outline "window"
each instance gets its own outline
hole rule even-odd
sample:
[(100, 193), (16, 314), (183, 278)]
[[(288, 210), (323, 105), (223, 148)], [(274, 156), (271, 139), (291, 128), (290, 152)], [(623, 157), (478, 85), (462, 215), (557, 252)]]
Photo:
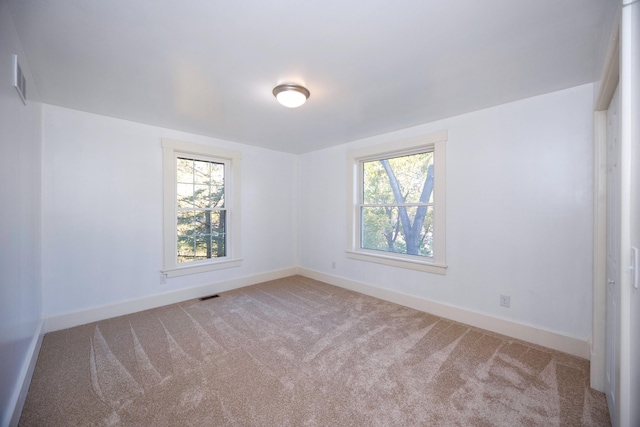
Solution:
[(226, 256), (226, 220), (227, 210), (225, 204), (226, 183), (225, 172), (228, 168), (228, 160), (208, 159), (193, 155), (179, 155), (176, 159), (177, 193), (177, 260), (178, 264), (188, 263), (215, 258), (221, 258)]
[(350, 152), (348, 156), (351, 187), (349, 196), (350, 224), (350, 239), (347, 255), (351, 258), (441, 274), (445, 274), (445, 144), (447, 140), (446, 131)]
[(231, 267), (240, 266), (240, 253), (238, 228), (240, 211), (239, 202), (240, 153), (172, 140), (163, 140), (164, 164), (164, 271), (169, 277)]

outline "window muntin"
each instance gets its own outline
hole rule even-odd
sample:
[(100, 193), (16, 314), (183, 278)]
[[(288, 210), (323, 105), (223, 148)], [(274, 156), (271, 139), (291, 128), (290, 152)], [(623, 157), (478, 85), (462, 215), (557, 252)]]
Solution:
[(350, 151), (348, 156), (350, 186), (348, 192), (350, 218), (349, 225), (349, 242), (346, 253), (349, 258), (439, 274), (446, 273), (445, 205), (446, 151), (447, 131), (430, 134)]

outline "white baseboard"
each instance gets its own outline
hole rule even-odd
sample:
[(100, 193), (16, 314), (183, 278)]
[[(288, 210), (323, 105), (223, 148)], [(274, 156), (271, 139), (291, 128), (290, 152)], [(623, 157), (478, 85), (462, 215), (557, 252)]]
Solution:
[(172, 292), (65, 314), (47, 318), (44, 325), (45, 332), (51, 332), (110, 318), (137, 312), (204, 296), (278, 279), (298, 274), (350, 290), (378, 298), (452, 320), (560, 351), (586, 359), (590, 359), (590, 345), (587, 341), (538, 327), (465, 309), (386, 289), (301, 267), (291, 267), (286, 269), (244, 277), (193, 288), (183, 289)]
[(51, 317), (45, 319), (45, 332), (51, 332), (128, 314), (188, 300), (252, 285), (297, 274), (297, 267), (291, 267), (285, 269), (244, 277), (197, 287), (182, 289), (171, 292), (118, 303), (64, 314)]
[[(590, 384), (591, 388), (604, 393), (605, 392), (606, 372), (606, 368), (605, 364), (604, 355), (591, 350), (590, 355)], [(591, 347), (593, 348), (593, 344)]]
[(299, 267), (298, 274), (340, 287), (435, 315), (444, 318), (462, 323), (556, 350), (586, 359), (590, 359), (590, 346), (588, 341), (564, 335), (560, 333), (530, 325), (477, 312), (386, 289), (305, 268)]
[(29, 388), (31, 380), (42, 343), (44, 332), (44, 322), (40, 320), (35, 333), (29, 346), (28, 351), (19, 374), (19, 380), (16, 387), (12, 393), (7, 412), (0, 421), (2, 426), (17, 426), (19, 422)]

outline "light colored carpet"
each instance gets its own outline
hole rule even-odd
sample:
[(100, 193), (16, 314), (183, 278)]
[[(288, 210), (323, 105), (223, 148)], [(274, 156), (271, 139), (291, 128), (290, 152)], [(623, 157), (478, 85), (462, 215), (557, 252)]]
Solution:
[(589, 366), (588, 361), (512, 339), (305, 278), (296, 276), (219, 294), (220, 298), (190, 301), (52, 333), (45, 336), (20, 423), (24, 426), (126, 425), (131, 426), (477, 426), (609, 426), (605, 395), (589, 388)]

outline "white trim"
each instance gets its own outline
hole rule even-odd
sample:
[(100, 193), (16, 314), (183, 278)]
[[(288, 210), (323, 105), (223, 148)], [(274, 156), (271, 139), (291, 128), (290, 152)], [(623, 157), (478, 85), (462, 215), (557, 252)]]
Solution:
[[(435, 209), (433, 215), (433, 224), (435, 232), (433, 238), (433, 243), (434, 265), (446, 267), (446, 144), (448, 137), (448, 132), (440, 132), (432, 136), (439, 138), (434, 144), (434, 201)], [(441, 274), (444, 274), (444, 269)]]
[(386, 255), (386, 253), (382, 252), (380, 254), (362, 251), (355, 251), (347, 250), (346, 253), (347, 258), (368, 262), (381, 263), (391, 266), (444, 275), (448, 266), (434, 263), (428, 263), (424, 261), (416, 261), (414, 262), (396, 257)]
[[(444, 275), (447, 267), (446, 262), (446, 143), (448, 139), (448, 131), (440, 131), (432, 133), (349, 151), (347, 155), (348, 168), (347, 173), (348, 178), (347, 198), (348, 237), (346, 253), (347, 258)], [(434, 228), (433, 245), (433, 258), (421, 260), (416, 257), (389, 253), (380, 254), (360, 248), (359, 236), (360, 222), (358, 212), (360, 188), (359, 169), (360, 162), (372, 159), (377, 159), (388, 155), (392, 156), (415, 154), (426, 150), (433, 150), (434, 178), (434, 205), (433, 224)]]
[(606, 301), (606, 233), (607, 199), (606, 189), (607, 181), (606, 161), (607, 143), (606, 139), (607, 129), (606, 113), (619, 82), (620, 64), (619, 34), (620, 26), (620, 11), (618, 11), (601, 74), (599, 88), (594, 107), (594, 150), (593, 183), (594, 187), (593, 200), (593, 248), (592, 323), (590, 377), (590, 384), (592, 388), (604, 392), (606, 371), (605, 359)]
[(1, 425), (6, 426), (17, 426), (19, 422), (35, 367), (43, 340), (44, 334), (44, 321), (40, 320), (33, 336), (21, 369), (18, 378), (17, 386), (13, 391), (10, 398), (7, 412), (0, 421)]
[(590, 386), (599, 391), (604, 392), (605, 382), (605, 340), (606, 284), (606, 261), (607, 193), (606, 189), (607, 185), (607, 157), (606, 153), (607, 143), (607, 110), (594, 112), (594, 181), (593, 256), (593, 305), (591, 345), (590, 354)]
[(389, 142), (372, 146), (354, 150), (350, 150), (347, 154), (349, 159), (365, 159), (373, 156), (377, 157), (389, 154), (394, 154), (398, 152), (408, 152), (422, 148), (426, 145), (432, 145), (438, 142), (446, 142), (448, 139), (448, 131), (440, 131), (424, 135), (418, 136), (405, 139), (398, 141)]
[(462, 323), (549, 348), (567, 353), (581, 358), (588, 359), (590, 354), (588, 341), (530, 325), (477, 312), (390, 290), (305, 268), (299, 268), (298, 274), (353, 291), (371, 296)]
[(190, 265), (162, 270), (161, 273), (165, 274), (168, 278), (211, 271), (235, 267), (239, 267), (242, 263), (242, 259), (238, 259), (234, 260), (229, 260), (219, 261), (198, 265)]
[(619, 82), (620, 64), (619, 36), (620, 24), (620, 12), (617, 11), (616, 22), (613, 28), (612, 36), (607, 47), (607, 53), (599, 81), (598, 93), (596, 98), (595, 111), (607, 110), (612, 99)]
[[(167, 139), (162, 139), (163, 159), (163, 268), (161, 272), (169, 277), (174, 277), (184, 275), (235, 267), (241, 265), (241, 242), (240, 233), (241, 215), (240, 198), (241, 162), (242, 156), (240, 152), (222, 149), (214, 147)], [(205, 262), (185, 265), (178, 265), (176, 259), (176, 234), (175, 230), (176, 192), (176, 174), (175, 157), (179, 154), (209, 157), (228, 161), (231, 177), (225, 172), (227, 227), (228, 232), (227, 251), (226, 257)]]
[(184, 153), (216, 157), (220, 157), (228, 159), (242, 159), (242, 154), (237, 151), (228, 150), (215, 147), (197, 144), (174, 140), (163, 138), (162, 141), (162, 147), (167, 148)]
[(177, 290), (170, 292), (104, 306), (100, 306), (50, 317), (45, 320), (45, 332), (51, 332), (137, 312), (214, 294), (286, 277), (297, 274), (297, 266), (289, 268), (213, 283), (207, 285)]
[(634, 102), (638, 95), (637, 82), (640, 77), (637, 66), (637, 58), (640, 47), (638, 40), (638, 34), (640, 30), (640, 5), (635, 1), (625, 1), (622, 8), (620, 46), (620, 128), (620, 170), (621, 178), (620, 191), (621, 201), (620, 224), (620, 314), (619, 383), (619, 415), (618, 419), (621, 426), (631, 425), (632, 416), (631, 412), (639, 402), (631, 400), (632, 364), (638, 360), (631, 360), (631, 336), (633, 329), (631, 323), (631, 314), (632, 290), (630, 268), (631, 249), (632, 193), (632, 147), (635, 142), (634, 138), (637, 113)]

